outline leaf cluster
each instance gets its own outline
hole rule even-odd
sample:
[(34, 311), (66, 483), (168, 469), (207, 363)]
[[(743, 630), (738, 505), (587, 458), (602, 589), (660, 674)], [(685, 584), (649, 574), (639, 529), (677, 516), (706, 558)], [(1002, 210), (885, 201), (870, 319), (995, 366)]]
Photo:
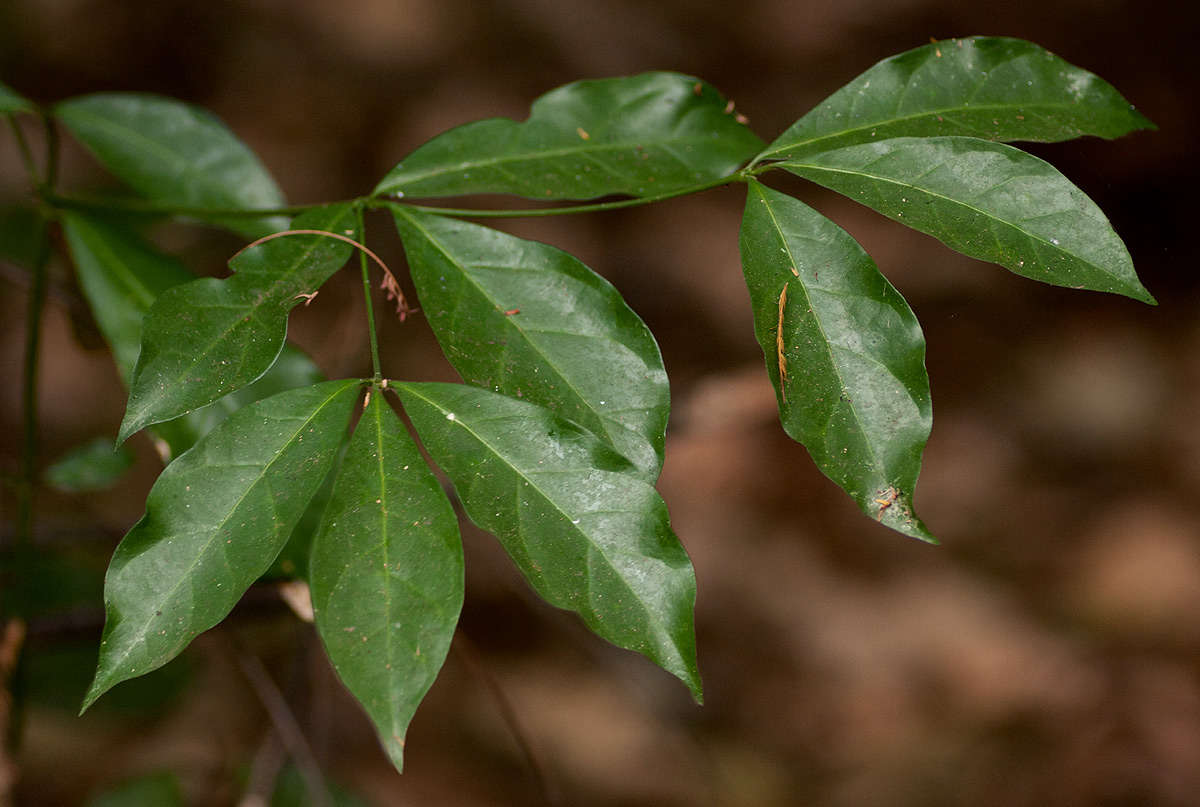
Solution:
[[(137, 196), (101, 202), (40, 189), (42, 200), (61, 224), (78, 279), (131, 393), (117, 442), (149, 428), (169, 463), (147, 497), (145, 514), (117, 546), (105, 582), (106, 622), (98, 667), (84, 709), (114, 685), (165, 664), (226, 615), (290, 542), (304, 545), (316, 627), (337, 673), (367, 711), (397, 768), (408, 723), (448, 652), (463, 600), (463, 555), (454, 503), (476, 524), (496, 536), (532, 588), (550, 604), (576, 612), (596, 634), (663, 667), (701, 698), (693, 623), (696, 577), (654, 486), (662, 466), (670, 397), (666, 372), (655, 338), (614, 287), (571, 254), (464, 219), (511, 215), (553, 215), (644, 204), (735, 182), (747, 188), (739, 245), (757, 333), (784, 429), (869, 518), (922, 541), (935, 540), (911, 506), (933, 413), (921, 328), (908, 304), (851, 236), (820, 213), (763, 181), (780, 169), (834, 190), (961, 252), (1050, 284), (1111, 292), (1152, 304), (1121, 241), (1096, 205), (1054, 167), (1007, 143), (1118, 136), (1153, 126), (1105, 81), (1028, 42), (1001, 37), (932, 42), (874, 65), (766, 144), (715, 88), (693, 77), (667, 72), (571, 83), (537, 99), (527, 120), (485, 119), (436, 136), (397, 164), (366, 197), (327, 205), (291, 209), (259, 159), (210, 113), (165, 97), (112, 93), (70, 99), (47, 111)], [(324, 381), (310, 359), (286, 342), (289, 311), (313, 297), (357, 248), (368, 291), (363, 210), (391, 210), (424, 315), (462, 384), (383, 378), (369, 293), (366, 308), (376, 370), (373, 378)], [(133, 228), (103, 215), (109, 210), (189, 218), (257, 239), (229, 262), (229, 277), (197, 279)], [(434, 207), (414, 200), (479, 194), (512, 194), (540, 204), (521, 211)], [(35, 104), (0, 86), (0, 114), (32, 114)], [(418, 445), (454, 486), (448, 496)], [(386, 288), (400, 289), (386, 266)]]

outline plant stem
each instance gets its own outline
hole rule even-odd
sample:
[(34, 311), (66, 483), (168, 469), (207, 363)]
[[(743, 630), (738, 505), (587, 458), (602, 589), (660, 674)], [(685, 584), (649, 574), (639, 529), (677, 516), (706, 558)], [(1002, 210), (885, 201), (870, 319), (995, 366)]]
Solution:
[(476, 218), (499, 218), (544, 217), (605, 211), (646, 205), (665, 200), (695, 193), (738, 182), (745, 181), (745, 175), (740, 171), (722, 178), (655, 195), (600, 203), (552, 208), (533, 208), (506, 210), (458, 208), (412, 205), (389, 199), (372, 199), (367, 202), (371, 207), (408, 207), (431, 213), (450, 216)]
[(33, 266), (26, 312), (26, 328), (22, 380), (22, 448), (20, 470), (17, 488), (17, 511), (16, 546), (19, 551), (28, 549), (32, 543), (33, 525), (33, 506), (37, 475), (38, 421), (37, 406), (37, 390), (42, 317), (47, 297), (50, 248), (48, 237), (44, 237), (39, 246), (39, 251)]
[[(332, 203), (290, 206), (275, 208), (224, 208), (183, 206), (129, 197), (106, 197), (77, 194), (61, 194), (45, 191), (41, 195), (46, 204), (61, 208), (106, 211), (118, 211), (139, 214), (188, 216), (193, 217), (252, 218), (277, 215), (293, 216)], [(361, 200), (355, 199), (348, 202), (355, 203)]]
[[(371, 297), (371, 288), (367, 255), (365, 251), (359, 250), (361, 272), (371, 354), (373, 373), (373, 382), (376, 386), (380, 385), (382, 380), (381, 365), (379, 355), (378, 339)], [(365, 226), (363, 206), (358, 204), (355, 208), (358, 234), (359, 239), (365, 241)]]
[(10, 114), (6, 116), (15, 138), (22, 161), (34, 187), (39, 187), (43, 184), (35, 163), (32, 152), (16, 117)]

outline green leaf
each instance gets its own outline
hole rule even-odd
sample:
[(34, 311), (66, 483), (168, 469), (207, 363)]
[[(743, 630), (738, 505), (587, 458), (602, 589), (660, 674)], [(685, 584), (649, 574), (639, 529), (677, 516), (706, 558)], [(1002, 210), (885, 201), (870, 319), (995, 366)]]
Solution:
[(164, 470), (147, 497), (146, 513), (121, 541), (111, 560), (105, 582), (106, 621), (97, 672), (83, 703), (84, 710), (113, 685), (160, 667), (181, 652), (196, 635), (223, 620), (249, 585), (272, 564), (331, 466), (359, 394), (357, 380), (341, 380), (282, 393), (239, 410)]
[(249, 404), (288, 390), (318, 383), (325, 379), (310, 357), (294, 345), (286, 344), (276, 361), (266, 373), (253, 383), (181, 417), (152, 426), (152, 432), (167, 442), (171, 457), (178, 456), (236, 411)]
[[(140, 348), (143, 318), (156, 298), (167, 289), (196, 278), (175, 259), (153, 248), (135, 233), (103, 218), (72, 211), (61, 211), (63, 228), (82, 291), (113, 354), (123, 379), (128, 380), (134, 369)], [(179, 455), (231, 413), (249, 403), (291, 388), (314, 384), (325, 379), (309, 357), (292, 345), (285, 345), (277, 360), (259, 380), (187, 415), (155, 425), (154, 433), (165, 441), (164, 461)]]
[(45, 478), (48, 484), (64, 492), (81, 492), (105, 489), (113, 485), (134, 464), (134, 457), (131, 451), (124, 447), (115, 447), (111, 439), (99, 437), (68, 452), (45, 471)]
[(652, 196), (719, 179), (733, 172), (762, 146), (762, 141), (741, 123), (716, 89), (692, 77), (666, 72), (653, 72), (630, 77), (579, 81), (558, 88), (536, 100), (525, 123), (499, 118), (474, 122), (448, 131), (418, 148), (382, 180), (373, 193), (423, 198), (481, 193), (508, 193), (535, 199), (589, 199), (612, 194)]
[(398, 770), (402, 768), (405, 731), (416, 709), (435, 679), (449, 649), (462, 604), (464, 581), (463, 552), (454, 509), (404, 426), (380, 394), (374, 394), (358, 424), (334, 485), (333, 495), (311, 550), (309, 577), (316, 624), (331, 661), (343, 683), (363, 705), (375, 725), (383, 745)]
[[(172, 288), (159, 296), (144, 320), (141, 349), (133, 376), (129, 402), (117, 442), (148, 425), (171, 419), (215, 400), (259, 378), (272, 366), (285, 344), (288, 314), (306, 294), (315, 291), (347, 260), (350, 247), (342, 241), (315, 235), (295, 235), (268, 241), (239, 254), (229, 264), (237, 273), (227, 279), (205, 278)], [(337, 205), (305, 212), (292, 223), (296, 229), (312, 229), (352, 235), (356, 232), (352, 206)]]
[(652, 487), (628, 472), (630, 463), (588, 432), (540, 406), (476, 388), (455, 384), (401, 383), (394, 386), (427, 450), (451, 479), (472, 522), (496, 535), (535, 590), (550, 604), (577, 612), (596, 634), (621, 647), (639, 652), (682, 680), (700, 701), (701, 685), (696, 664), (693, 619), (695, 579), (689, 558), (671, 529), (665, 504)]
[(789, 436), (806, 446), (819, 468), (850, 495), (864, 512), (899, 532), (933, 543), (933, 537), (912, 511), (911, 501), (932, 419), (928, 377), (924, 365), (924, 341), (919, 324), (907, 304), (853, 238), (834, 223), (797, 200), (751, 180), (740, 238), (744, 274), (751, 295), (756, 335), (765, 355), (767, 370), (776, 389), (782, 425)]
[(65, 210), (59, 216), (82, 291), (101, 331), (113, 352), (115, 361), (123, 379), (127, 381), (134, 369), (140, 348), (143, 318), (157, 297), (171, 287), (197, 279), (177, 259), (153, 248), (134, 233), (96, 216)]
[[(276, 184), (255, 154), (209, 111), (170, 98), (138, 93), (102, 93), (69, 99), (55, 106), (55, 116), (117, 177), (148, 199), (189, 209), (267, 209), (282, 207), (285, 200)], [(284, 228), (287, 221), (278, 217), (251, 218), (196, 214), (251, 238)]]
[(32, 103), (2, 83), (0, 83), (0, 114), (9, 114), (21, 112), (32, 112), (34, 107)]
[[(280, 773), (276, 781), (275, 790), (271, 797), (270, 807), (313, 807), (314, 803), (304, 777), (293, 764), (289, 764)], [(370, 807), (370, 805), (356, 797), (340, 785), (326, 777), (325, 784), (329, 792), (328, 807)]]
[(1049, 164), (1013, 147), (972, 138), (939, 137), (935, 138), (901, 138), (844, 148), (778, 164), (787, 170), (843, 194), (921, 232), (932, 235), (951, 248), (969, 256), (997, 263), (1019, 275), (1056, 285), (1116, 293), (1151, 304), (1155, 301), (1139, 282), (1127, 250), (1100, 209), (1087, 196)]
[(545, 244), (525, 240), (477, 225), (400, 208), (394, 212), (423, 309), (448, 359), (468, 383), (542, 405), (588, 429), (632, 461), (644, 479), (652, 484), (660, 473), (669, 407), (669, 388), (659, 349), (649, 330), (608, 282), (569, 254)]
[(905, 136), (970, 136), (989, 140), (1054, 142), (1089, 135), (1113, 139), (1138, 129), (1156, 128), (1108, 83), (1034, 44), (1017, 39), (972, 37), (931, 43), (881, 61), (843, 87), (795, 123), (759, 155), (754, 162), (798, 157), (857, 144)]
[(89, 800), (86, 807), (181, 807), (185, 804), (177, 777), (172, 772), (158, 772), (124, 782)]

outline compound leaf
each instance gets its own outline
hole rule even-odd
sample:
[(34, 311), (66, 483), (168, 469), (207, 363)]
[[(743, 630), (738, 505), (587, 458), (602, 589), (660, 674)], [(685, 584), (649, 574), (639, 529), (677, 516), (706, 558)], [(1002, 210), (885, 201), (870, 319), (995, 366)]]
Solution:
[(316, 625), (332, 663), (346, 687), (363, 704), (396, 768), (402, 768), (405, 731), (418, 705), (434, 681), (448, 651), (462, 605), (464, 581), (463, 552), (454, 509), (405, 428), (380, 394), (372, 395), (338, 471), (331, 498), (311, 550), (309, 575)]
[(271, 565), (331, 466), (358, 396), (358, 380), (341, 380), (282, 393), (239, 410), (164, 470), (147, 497), (146, 513), (122, 540), (111, 559), (105, 583), (106, 622), (96, 675), (83, 704), (84, 710), (113, 685), (161, 667), (185, 648), (196, 635), (223, 620), (249, 585)]
[(629, 473), (629, 463), (590, 433), (540, 406), (469, 386), (432, 383), (402, 383), (395, 386), (426, 448), (452, 481), (472, 522), (496, 535), (535, 590), (550, 604), (577, 612), (596, 634), (619, 646), (639, 652), (682, 680), (699, 701), (702, 689), (696, 664), (693, 619), (695, 579), (689, 558), (670, 527), (666, 506), (652, 487)]
[[(173, 418), (211, 402), (261, 377), (273, 364), (285, 344), (288, 312), (308, 293), (313, 292), (346, 261), (350, 247), (341, 241), (317, 235), (297, 235), (271, 240), (240, 253), (229, 264), (237, 273), (226, 279), (206, 278), (170, 288), (156, 299), (143, 324), (141, 349), (130, 385), (130, 399), (117, 442), (148, 425)], [(294, 220), (293, 227), (351, 234), (356, 232), (350, 205), (336, 205), (306, 212)]]
[(253, 238), (284, 227), (286, 221), (277, 217), (249, 218), (203, 214), (205, 209), (264, 209), (281, 207), (285, 202), (279, 189), (256, 155), (208, 110), (165, 97), (136, 93), (101, 93), (69, 99), (55, 106), (55, 115), (114, 175), (148, 199), (193, 210), (194, 214)]
[(931, 138), (899, 138), (833, 150), (778, 164), (787, 170), (843, 194), (921, 232), (932, 235), (951, 248), (969, 256), (997, 263), (1020, 275), (1056, 285), (1116, 293), (1151, 304), (1155, 301), (1139, 282), (1125, 246), (1095, 203), (1048, 163), (1013, 147), (968, 137), (939, 137)]
[(0, 114), (8, 114), (20, 112), (32, 112), (34, 107), (31, 102), (18, 94), (6, 85), (0, 82)]
[(480, 193), (507, 193), (535, 199), (589, 199), (612, 194), (651, 196), (726, 177), (762, 147), (762, 141), (747, 128), (718, 91), (698, 79), (670, 72), (653, 72), (629, 77), (579, 81), (558, 88), (534, 101), (526, 122), (497, 118), (475, 122), (447, 131), (417, 149), (382, 180), (373, 193), (422, 198)]
[(755, 161), (794, 158), (867, 142), (905, 136), (970, 136), (989, 140), (1055, 142), (1087, 135), (1111, 138), (1154, 126), (1107, 82), (1032, 43), (1018, 39), (973, 37), (935, 42), (880, 61), (809, 112), (760, 153)]
[(585, 427), (634, 462), (641, 476), (653, 485), (661, 469), (669, 402), (669, 388), (659, 349), (651, 333), (610, 284), (571, 255), (553, 247), (461, 221), (399, 208), (394, 212), (423, 309), (449, 361), (468, 383), (537, 403)]
[(924, 364), (924, 340), (917, 320), (905, 301), (853, 238), (834, 223), (797, 200), (751, 180), (740, 238), (744, 274), (751, 295), (756, 331), (777, 396), (783, 429), (806, 447), (820, 469), (850, 495), (866, 513), (902, 533), (930, 542), (934, 539), (912, 510), (911, 499), (932, 420), (929, 384)]

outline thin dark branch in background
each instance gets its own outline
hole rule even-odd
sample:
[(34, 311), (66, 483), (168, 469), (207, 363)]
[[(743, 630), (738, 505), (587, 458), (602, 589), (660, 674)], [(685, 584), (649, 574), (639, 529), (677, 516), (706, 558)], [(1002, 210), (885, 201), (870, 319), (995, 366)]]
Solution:
[(455, 641), (451, 644), (451, 650), (467, 666), (471, 673), (481, 680), (490, 691), (496, 702), (502, 718), (508, 727), (525, 758), (545, 803), (554, 807), (561, 804), (557, 793), (545, 775), (543, 767), (517, 716), (515, 709), (500, 685), (481, 662), (473, 644), (462, 630), (458, 630)]
[(4, 623), (0, 628), (0, 807), (9, 807), (12, 803), (12, 789), (16, 782), (19, 770), (12, 756), (9, 740), (16, 734), (11, 725), (14, 703), (10, 689), (10, 683), (14, 675), (25, 637), (25, 624), (22, 619), (14, 618)]
[(332, 802), (321, 771), (301, 728), (282, 694), (259, 659), (244, 649), (234, 637), (225, 632), (221, 632), (229, 647), (230, 652), (265, 709), (281, 741), (296, 765), (303, 780), (313, 807), (331, 807)]
[(287, 750), (273, 725), (266, 733), (252, 761), (245, 790), (238, 803), (238, 807), (267, 807), (270, 803), (278, 777), (287, 759)]

